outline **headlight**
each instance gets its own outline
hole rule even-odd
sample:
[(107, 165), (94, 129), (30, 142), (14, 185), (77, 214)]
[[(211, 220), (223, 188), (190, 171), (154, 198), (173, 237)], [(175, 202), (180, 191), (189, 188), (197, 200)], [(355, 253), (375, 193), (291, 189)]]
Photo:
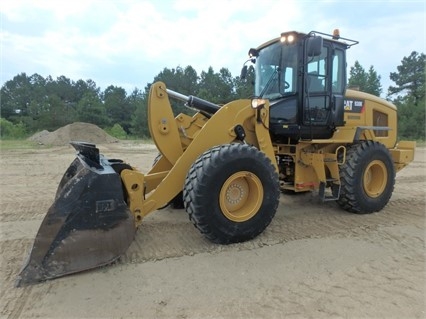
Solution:
[(289, 33), (282, 33), (280, 39), (280, 40), (282, 43), (291, 44), (295, 42), (297, 38), (296, 34), (293, 32)]
[(254, 98), (253, 100), (252, 98), (251, 105), (253, 109), (256, 109), (260, 108), (265, 105), (266, 101), (265, 99)]

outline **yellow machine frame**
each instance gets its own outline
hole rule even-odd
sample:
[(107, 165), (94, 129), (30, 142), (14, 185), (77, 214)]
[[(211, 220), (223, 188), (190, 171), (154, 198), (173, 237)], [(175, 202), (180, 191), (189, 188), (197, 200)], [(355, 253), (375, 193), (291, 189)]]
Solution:
[[(348, 90), (346, 97), (362, 99), (366, 102), (366, 111), (357, 115), (345, 114), (346, 126), (338, 128), (331, 139), (302, 141), (296, 144), (272, 144), (269, 132), (269, 103), (267, 102), (259, 109), (252, 108), (251, 101), (246, 99), (233, 101), (221, 107), (219, 111), (210, 117), (200, 112), (191, 117), (185, 114), (173, 115), (166, 86), (162, 81), (152, 84), (149, 96), (148, 113), (148, 120), (151, 135), (162, 156), (146, 175), (135, 170), (123, 170), (121, 176), (127, 192), (130, 209), (135, 218), (136, 225), (140, 225), (143, 217), (165, 205), (181, 191), (189, 168), (202, 153), (219, 144), (239, 142), (235, 129), (236, 125), (241, 125), (245, 132), (244, 142), (256, 147), (268, 157), (279, 173), (276, 155), (290, 155), (296, 164), (294, 185), (281, 184), (281, 188), (297, 192), (315, 190), (330, 181), (339, 185), (339, 166), (345, 163), (346, 147), (360, 140), (369, 140), (378, 141), (386, 146), (391, 153), (397, 172), (414, 159), (415, 142), (405, 141), (396, 143), (396, 107), (366, 93)], [(387, 117), (384, 133), (373, 123), (376, 112)]]

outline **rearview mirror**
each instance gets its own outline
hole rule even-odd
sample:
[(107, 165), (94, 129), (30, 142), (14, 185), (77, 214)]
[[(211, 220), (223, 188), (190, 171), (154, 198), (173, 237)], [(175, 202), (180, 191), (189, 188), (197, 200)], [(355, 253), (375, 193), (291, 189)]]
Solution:
[(310, 57), (315, 57), (321, 55), (321, 51), (323, 46), (323, 38), (319, 36), (308, 37), (306, 44), (307, 48), (307, 56)]

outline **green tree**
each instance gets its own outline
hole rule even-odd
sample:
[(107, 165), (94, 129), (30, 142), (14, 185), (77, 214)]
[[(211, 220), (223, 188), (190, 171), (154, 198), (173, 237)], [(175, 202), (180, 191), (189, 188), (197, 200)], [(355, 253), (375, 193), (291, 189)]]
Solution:
[[(104, 128), (116, 124), (125, 130), (126, 134), (130, 133), (140, 137), (149, 135), (147, 119), (147, 107), (149, 90), (152, 84), (148, 83), (143, 90), (136, 89), (128, 96), (123, 88), (111, 85), (103, 93), (93, 80), (81, 80), (74, 81), (65, 76), (60, 76), (54, 79), (50, 76), (44, 78), (37, 74), (29, 76), (22, 72), (6, 83), (0, 89), (1, 116), (15, 125), (21, 123), (29, 133), (45, 129), (53, 130), (75, 121), (91, 122)], [(200, 76), (192, 66), (178, 67), (172, 69), (164, 68), (152, 81), (164, 81), (168, 88), (185, 95), (193, 95), (218, 104), (224, 104), (237, 98), (249, 98), (252, 94), (251, 80), (241, 81), (238, 77), (234, 78), (227, 68), (221, 68), (217, 73), (211, 67)], [(170, 99), (173, 111), (176, 115), (182, 112), (189, 114), (194, 112), (185, 108), (185, 102), (174, 99)]]
[(426, 106), (425, 101), (425, 54), (413, 51), (410, 56), (402, 58), (401, 65), (397, 66), (397, 72), (390, 72), (390, 79), (397, 85), (388, 87), (388, 98), (392, 99), (392, 102), (396, 104), (398, 108), (398, 132), (400, 137), (412, 139), (425, 139), (425, 110)]
[(0, 91), (0, 102), (1, 100), (0, 116), (5, 119), (13, 121), (13, 118), (16, 118), (27, 115), (27, 109), (32, 99), (30, 78), (24, 73), (16, 75), (12, 80), (7, 81), (2, 87)]
[[(175, 68), (170, 69), (164, 68), (158, 75), (154, 77), (154, 82), (161, 81), (166, 84), (167, 88), (178, 92), (185, 95), (198, 95), (198, 76), (196, 71), (191, 66), (187, 66), (184, 70), (182, 67), (178, 66), (175, 70)], [(184, 102), (171, 99), (170, 101), (174, 114), (176, 115), (183, 112), (187, 112)], [(148, 96), (150, 84), (145, 89), (146, 96)]]
[(388, 96), (394, 96), (398, 94), (402, 95), (413, 96), (413, 105), (418, 105), (422, 101), (424, 101), (425, 93), (425, 71), (426, 57), (424, 53), (420, 53), (413, 51), (408, 57), (404, 57), (401, 62), (401, 65), (397, 66), (397, 72), (390, 72), (390, 78), (397, 86), (390, 86), (388, 90)]
[(114, 137), (122, 140), (127, 139), (127, 134), (120, 124), (116, 123), (112, 128), (107, 129), (107, 133)]
[(104, 107), (105, 105), (107, 115), (109, 119), (110, 123), (119, 123), (122, 128), (127, 132), (130, 132), (131, 122), (131, 117), (134, 111), (134, 107), (128, 101), (126, 92), (123, 88), (110, 85), (104, 92), (103, 95)]
[(425, 100), (423, 97), (423, 102), (416, 105), (414, 101), (416, 99), (411, 96), (405, 96), (407, 97), (397, 99), (393, 101), (397, 106), (398, 110), (398, 135), (400, 138), (425, 140), (426, 135), (425, 128)]
[[(198, 90), (198, 76), (196, 71), (190, 66), (183, 68), (179, 66), (171, 69), (165, 67), (158, 75), (154, 77), (154, 82), (159, 81), (164, 82), (169, 89), (179, 92), (186, 95), (195, 95)], [(149, 85), (148, 88), (149, 91)]]
[(254, 90), (254, 86), (255, 76), (254, 69), (251, 65), (248, 69), (245, 79), (241, 79), (240, 76), (237, 76), (234, 81), (236, 98), (241, 99), (245, 99), (252, 98), (253, 96)]
[[(132, 116), (131, 123), (131, 130), (130, 128), (132, 134), (138, 137), (150, 137), (147, 119), (147, 95), (140, 90), (135, 88), (128, 98), (129, 102), (133, 106), (135, 110)], [(144, 90), (148, 90), (147, 88)]]
[(383, 90), (380, 82), (381, 78), (374, 69), (373, 66), (370, 66), (367, 76), (367, 81), (366, 85), (365, 92), (372, 94), (376, 96), (380, 96), (381, 95)]
[(199, 89), (198, 86), (198, 82), (199, 78), (197, 73), (195, 69), (191, 66), (186, 66), (183, 72), (183, 84), (182, 89), (184, 94), (191, 95), (195, 95), (197, 94)]
[[(45, 122), (50, 123), (50, 121), (48, 118), (48, 114), (51, 108), (49, 101), (49, 93), (46, 87), (47, 82), (45, 78), (37, 74), (34, 74), (29, 77), (29, 89), (30, 101), (27, 105), (26, 112), (20, 112), (18, 117), (12, 117), (13, 121), (16, 122), (20, 121), (26, 123), (30, 131), (37, 131), (39, 125), (45, 124)], [(44, 122), (43, 119), (48, 119)]]
[(84, 95), (87, 91), (91, 91), (95, 94), (99, 94), (100, 90), (92, 80), (85, 81), (80, 79), (81, 80), (76, 81), (74, 84), (73, 88), (75, 96), (75, 101), (78, 101), (82, 99)]
[(201, 72), (199, 86), (199, 91), (198, 96), (208, 101), (219, 104), (225, 104), (235, 99), (234, 80), (229, 70), (225, 68), (220, 69), (219, 73), (215, 73), (212, 67), (209, 67), (207, 72), (203, 71)]
[(78, 100), (76, 94), (75, 87), (75, 83), (67, 77), (63, 76), (59, 76), (56, 80), (52, 80), (50, 76), (49, 76), (46, 83), (48, 92), (54, 94), (62, 101), (66, 104), (75, 104)]
[[(170, 89), (185, 95), (198, 95), (198, 82), (199, 78), (196, 71), (191, 65), (184, 68), (179, 66), (171, 69), (165, 67), (158, 75), (154, 77), (153, 82), (161, 81), (165, 83), (168, 89)], [(148, 83), (142, 91), (135, 89), (129, 97), (129, 103), (133, 106), (135, 110), (132, 117), (131, 133), (139, 137), (150, 137), (147, 120), (147, 110), (149, 91), (152, 83)], [(175, 115), (182, 113), (190, 114), (193, 112), (185, 107), (185, 102), (170, 98), (171, 106)]]
[(23, 138), (27, 135), (26, 129), (23, 123), (22, 122), (15, 124), (3, 118), (0, 118), (0, 135), (1, 139), (10, 139), (8, 138), (15, 139)]
[(51, 94), (46, 96), (41, 100), (33, 100), (30, 104), (29, 109), (29, 113), (31, 118), (37, 125), (31, 129), (33, 130), (37, 130), (41, 128), (51, 131), (53, 131), (63, 126), (72, 122), (74, 117), (74, 110), (69, 110), (63, 100), (62, 100), (55, 94)]
[(360, 91), (372, 94), (379, 97), (382, 92), (382, 87), (380, 82), (381, 78), (374, 69), (371, 65), (367, 73), (358, 61), (355, 61), (354, 66), (350, 68), (348, 84), (349, 87), (357, 87)]
[(91, 123), (97, 125), (101, 127), (108, 125), (109, 120), (107, 116), (105, 108), (99, 98), (99, 96), (92, 91), (88, 91), (83, 95), (82, 99), (78, 102), (77, 109), (77, 117), (79, 121)]
[(28, 76), (23, 72), (4, 84), (1, 89), (1, 111), (3, 117), (15, 123), (23, 123), (27, 128), (29, 132), (37, 131), (43, 129), (54, 130), (73, 121), (74, 119), (75, 107), (77, 103), (75, 91), (71, 80), (63, 76), (54, 81), (50, 76), (44, 78), (38, 74)]
[(42, 129), (46, 129), (52, 131), (57, 129), (60, 127), (70, 123), (74, 120), (74, 115), (75, 111), (72, 106), (76, 104), (72, 91), (73, 85), (72, 81), (64, 76), (58, 77), (58, 80), (53, 80), (50, 76), (45, 79), (37, 74), (35, 74), (30, 77), (31, 89), (31, 101), (27, 108), (27, 112), (30, 119), (26, 118), (22, 119), (25, 121), (32, 124), (33, 126), (28, 125), (33, 132)]

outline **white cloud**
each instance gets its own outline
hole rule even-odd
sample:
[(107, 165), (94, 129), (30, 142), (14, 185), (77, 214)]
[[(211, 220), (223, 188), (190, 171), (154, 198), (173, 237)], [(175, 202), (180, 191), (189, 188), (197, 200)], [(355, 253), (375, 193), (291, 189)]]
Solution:
[(99, 1), (88, 0), (86, 1), (62, 1), (40, 0), (35, 1), (33, 0), (2, 0), (1, 12), (10, 20), (20, 22), (27, 20), (29, 17), (33, 17), (40, 12), (48, 13), (50, 17), (59, 20), (63, 20), (70, 16), (76, 15), (86, 11), (92, 4)]
[[(10, 0), (3, 1), (0, 10), (3, 20), (3, 27), (0, 34), (2, 49), (2, 82), (9, 80), (15, 75), (22, 72), (56, 76), (64, 75), (74, 80), (92, 78), (99, 85), (104, 87), (110, 84), (142, 87), (161, 71), (162, 67), (192, 66), (199, 72), (211, 66), (217, 71), (222, 67), (228, 67), (233, 75), (237, 75), (249, 49), (278, 36), (282, 31), (295, 30), (307, 32), (311, 30), (330, 32), (339, 26), (343, 36), (360, 40), (360, 44), (347, 52), (350, 66), (357, 59), (366, 69), (372, 64), (384, 80), (388, 73), (395, 70), (401, 59), (415, 49), (424, 51), (425, 35), (425, 12), (417, 9), (410, 10), (410, 6), (419, 7), (418, 3), (404, 2), (404, 13), (385, 5), (383, 10), (369, 12), (370, 3), (363, 3), (361, 7), (356, 3), (327, 1), (323, 2), (305, 2), (274, 0), (258, 1), (223, 0), (207, 1), (192, 0), (140, 1), (133, 0), (113, 1), (88, 0), (84, 1)], [(363, 14), (357, 17), (353, 10), (362, 10)]]
[(372, 27), (368, 26), (362, 27), (347, 26), (347, 32), (361, 43), (348, 50), (348, 65), (352, 67), (356, 59), (367, 70), (372, 65), (381, 77), (381, 81), (383, 90), (383, 95), (386, 95), (388, 87), (395, 84), (389, 78), (390, 72), (395, 72), (403, 57), (409, 56), (412, 51), (425, 52), (425, 12), (414, 11), (407, 13), (402, 13), (398, 15), (377, 17)]

